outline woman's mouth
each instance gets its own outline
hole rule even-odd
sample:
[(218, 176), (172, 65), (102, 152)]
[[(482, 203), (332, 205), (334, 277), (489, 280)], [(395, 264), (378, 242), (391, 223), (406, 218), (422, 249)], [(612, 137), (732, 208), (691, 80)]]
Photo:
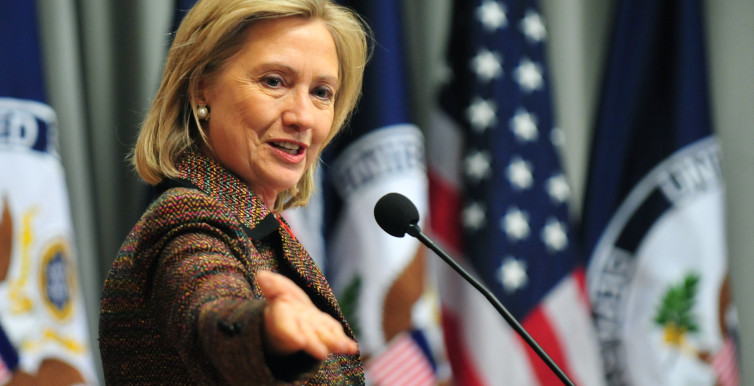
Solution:
[(303, 153), (304, 147), (300, 145), (294, 143), (286, 142), (271, 142), (270, 144), (274, 147), (292, 155), (297, 155)]

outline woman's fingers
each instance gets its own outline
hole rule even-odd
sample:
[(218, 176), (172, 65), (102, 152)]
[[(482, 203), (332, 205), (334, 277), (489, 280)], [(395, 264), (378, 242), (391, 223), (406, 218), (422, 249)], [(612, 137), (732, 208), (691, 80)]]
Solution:
[(348, 337), (345, 333), (340, 323), (325, 313), (326, 318), (320, 325), (319, 323), (317, 332), (320, 340), (324, 342), (331, 352), (354, 354), (358, 351), (358, 347), (355, 341)]
[(321, 311), (314, 305), (303, 290), (288, 278), (279, 274), (265, 271), (257, 273), (257, 280), (268, 303), (265, 312), (266, 343), (269, 350), (278, 355), (290, 354), (302, 350), (319, 359), (324, 360), (331, 353), (354, 354), (358, 352), (357, 343), (346, 335), (340, 323), (328, 314)]
[(317, 326), (311, 323), (307, 320), (300, 320), (300, 330), (304, 338), (304, 344), (300, 349), (307, 352), (311, 355), (321, 360), (325, 360), (330, 352), (329, 348), (325, 342), (321, 338), (317, 330)]
[(304, 306), (285, 302), (282, 298), (278, 297), (274, 300), (269, 301), (265, 313), (265, 323), (268, 346), (274, 353), (281, 355), (290, 354), (302, 350), (319, 359), (325, 359), (331, 353), (349, 353), (354, 354), (358, 351), (356, 343), (345, 334), (340, 324), (330, 316), (318, 310), (311, 304)]

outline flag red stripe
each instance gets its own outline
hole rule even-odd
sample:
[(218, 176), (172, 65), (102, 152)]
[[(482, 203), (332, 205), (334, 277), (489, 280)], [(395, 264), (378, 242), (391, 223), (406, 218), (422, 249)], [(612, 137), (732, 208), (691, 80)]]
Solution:
[(583, 303), (586, 309), (591, 309), (591, 304), (589, 298), (586, 280), (585, 268), (579, 267), (572, 272), (572, 276), (576, 283), (578, 288), (579, 298)]
[[(540, 346), (557, 365), (571, 378), (573, 373), (567, 366), (566, 358), (564, 351), (557, 333), (552, 326), (548, 316), (541, 306), (537, 306), (523, 322), (522, 325)], [(525, 351), (534, 372), (541, 385), (554, 385), (562, 383), (557, 376), (537, 354), (520, 336), (518, 339), (522, 345), (526, 346)]]
[(455, 188), (430, 171), (428, 173), (429, 186), (430, 218), (430, 228), (434, 234), (447, 245), (457, 251), (461, 250), (463, 245), (462, 238), (460, 212), (461, 214), (461, 199)]
[(483, 386), (485, 385), (469, 354), (461, 333), (461, 325), (456, 315), (446, 307), (442, 307), (442, 322), (444, 340), (448, 357), (452, 370), (455, 384), (467, 386)]

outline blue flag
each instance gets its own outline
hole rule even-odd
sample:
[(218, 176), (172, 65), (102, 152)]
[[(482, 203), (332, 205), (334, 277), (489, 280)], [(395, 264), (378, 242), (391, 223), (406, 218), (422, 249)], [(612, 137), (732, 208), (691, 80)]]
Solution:
[(42, 64), (40, 56), (39, 35), (36, 19), (36, 2), (30, 1), (13, 1), (3, 5), (3, 11), (0, 15), (0, 30), (4, 39), (0, 39), (0, 52), (7, 54), (0, 62), (0, 95), (33, 100), (42, 102), (46, 100), (42, 77)]
[(711, 130), (700, 1), (618, 1), (615, 27), (593, 142), (588, 184), (584, 205), (582, 240), (590, 256), (588, 283), (607, 378), (610, 384), (660, 385), (696, 383), (737, 385), (735, 342), (735, 312), (730, 299), (723, 228), (723, 184), (720, 163), (720, 150)]
[[(35, 14), (36, 10), (35, 2), (10, 2), (4, 6), (4, 10), (0, 15), (0, 33), (3, 37), (0, 41), (0, 53), (5, 53), (5, 58), (0, 61), (0, 74), (6, 74), (0, 77), (0, 97), (13, 96), (38, 101), (44, 101), (44, 91), (40, 75), (42, 73), (39, 55), (39, 39)], [(19, 361), (17, 349), (8, 338), (0, 318), (0, 383), (9, 380), (11, 372), (15, 370)], [(19, 129), (11, 133), (10, 114), (3, 114), (0, 109), (0, 146), (22, 141), (25, 137)], [(5, 241), (0, 247), (0, 283), (6, 280), (11, 258), (10, 244), (12, 240), (6, 239), (0, 236), (0, 240)], [(34, 140), (33, 148), (46, 148), (46, 144)], [(0, 222), (0, 228), (7, 230), (9, 226), (4, 217)], [(5, 203), (0, 202), (0, 213), (9, 213)], [(27, 28), (20, 28), (19, 23), (30, 23)], [(47, 135), (39, 135), (39, 141), (46, 141)], [(8, 60), (14, 56), (19, 60)]]

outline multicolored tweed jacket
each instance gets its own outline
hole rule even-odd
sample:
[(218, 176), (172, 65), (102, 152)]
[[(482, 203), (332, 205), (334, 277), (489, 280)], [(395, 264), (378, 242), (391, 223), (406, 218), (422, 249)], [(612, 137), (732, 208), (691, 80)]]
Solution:
[(200, 189), (177, 187), (168, 189), (151, 204), (125, 240), (106, 279), (101, 304), (99, 327), (99, 344), (107, 384), (323, 384), (364, 384), (363, 368), (358, 355), (332, 355), (322, 363), (304, 353), (274, 363), (266, 360), (262, 348), (262, 311), (265, 304), (254, 275), (258, 270), (270, 270), (286, 275), (303, 288), (318, 307), (340, 321), (349, 336), (353, 335), (326, 280), (301, 244), (280, 225), (277, 219), (239, 179), (208, 157), (192, 152), (179, 163), (180, 185), (192, 185)]

